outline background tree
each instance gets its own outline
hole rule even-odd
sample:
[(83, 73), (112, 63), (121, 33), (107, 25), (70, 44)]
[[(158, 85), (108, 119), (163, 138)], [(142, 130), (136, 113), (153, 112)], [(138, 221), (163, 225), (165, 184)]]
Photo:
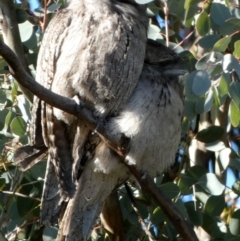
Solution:
[[(239, 147), (240, 95), (239, 78), (240, 38), (239, 1), (232, 1), (170, 0), (166, 1), (138, 0), (139, 2), (148, 4), (148, 13), (150, 18), (149, 31), (149, 38), (165, 43), (179, 53), (185, 61), (190, 74), (180, 79), (185, 88), (185, 116), (183, 122), (183, 134), (175, 164), (169, 172), (156, 178), (155, 182), (174, 203), (186, 219), (190, 220), (195, 227), (200, 240), (240, 240), (240, 212), (238, 208), (238, 196), (240, 191), (239, 170), (240, 166)], [(31, 118), (29, 112), (30, 104), (22, 94), (17, 84), (8, 73), (6, 62), (1, 57), (0, 62), (1, 79), (0, 100), (0, 147), (1, 151), (0, 168), (0, 207), (1, 215), (0, 219), (1, 233), (9, 240), (52, 240), (56, 236), (57, 227), (38, 227), (39, 209), (45, 166), (45, 162), (39, 163), (23, 174), (12, 162), (12, 156), (15, 148), (28, 143), (27, 130)], [(132, 201), (129, 197), (129, 190), (124, 186), (118, 190), (120, 207), (122, 211), (126, 240), (178, 240), (178, 233), (172, 224), (166, 217), (163, 211), (144, 193), (137, 187), (131, 187)], [(34, 76), (35, 72), (37, 55), (42, 36), (42, 32), (54, 11), (63, 5), (63, 1), (43, 1), (43, 6), (34, 11), (29, 8), (28, 1), (22, 1), (14, 4), (23, 46), (29, 69)], [(98, 223), (91, 237), (97, 240), (108, 240), (108, 236)], [(4, 38), (24, 63), (23, 55), (13, 48), (19, 42), (15, 36), (12, 44), (5, 35)], [(10, 1), (1, 0), (0, 5), (1, 9)]]

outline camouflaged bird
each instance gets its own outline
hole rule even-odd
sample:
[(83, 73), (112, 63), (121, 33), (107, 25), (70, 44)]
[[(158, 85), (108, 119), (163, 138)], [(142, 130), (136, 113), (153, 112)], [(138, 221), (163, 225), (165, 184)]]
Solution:
[[(45, 33), (39, 54), (36, 80), (44, 86), (59, 94), (71, 98), (78, 98), (86, 104), (89, 109), (93, 111), (96, 117), (103, 118), (113, 115), (118, 111), (120, 105), (128, 100), (136, 86), (143, 66), (147, 36), (148, 19), (145, 12), (146, 7), (138, 4), (133, 0), (70, 0), (66, 9), (58, 12), (50, 23)], [(46, 175), (45, 190), (44, 195), (53, 197), (47, 187), (57, 183), (60, 185), (61, 198), (66, 200), (74, 195), (79, 166), (82, 159), (82, 149), (91, 132), (82, 122), (75, 122), (75, 118), (59, 110), (53, 108), (35, 97), (32, 113), (33, 121), (31, 127), (31, 145), (20, 148), (15, 154), (15, 160), (24, 170), (43, 158), (48, 150), (49, 156), (47, 173), (54, 173), (58, 181)]]
[[(88, 108), (94, 112), (97, 117), (105, 118), (117, 112), (121, 104), (126, 102), (132, 93), (139, 79), (144, 61), (147, 32), (148, 19), (145, 13), (145, 7), (132, 0), (123, 1), (119, 0), (71, 0), (66, 9), (59, 11), (50, 23), (45, 33), (38, 59), (37, 75), (36, 80), (44, 86), (54, 92), (70, 98), (77, 97), (86, 104)], [(73, 196), (75, 189), (76, 172), (81, 156), (81, 148), (84, 144), (90, 132), (82, 123), (75, 123), (75, 118), (54, 108), (35, 98), (35, 103), (33, 109), (33, 118), (36, 123), (33, 127), (32, 134), (36, 155), (40, 156), (45, 150), (43, 143), (47, 147), (61, 186), (62, 196), (67, 198)], [(37, 125), (41, 118), (41, 128)], [(81, 128), (81, 134), (75, 131)], [(43, 138), (39, 137), (41, 131)]]
[[(182, 61), (173, 51), (160, 44), (151, 41), (147, 46), (145, 62), (137, 86), (128, 101), (120, 106), (118, 114), (112, 117), (106, 119), (108, 131), (113, 135), (123, 135), (129, 139), (129, 151), (126, 157), (126, 162), (130, 165), (136, 165), (138, 169), (148, 173), (153, 178), (157, 172), (161, 173), (169, 167), (174, 160), (177, 149), (179, 144), (181, 131), (181, 122), (183, 111), (182, 94), (182, 90), (178, 82), (179, 75), (185, 74), (186, 70), (183, 66)], [(94, 149), (89, 152), (86, 147), (83, 157), (87, 158), (84, 169), (80, 177), (75, 196), (69, 200), (67, 207), (61, 220), (57, 241), (67, 241), (87, 240), (92, 229), (106, 199), (111, 193), (114, 190), (126, 180), (134, 179), (126, 166), (121, 162), (121, 158), (109, 148), (106, 142), (102, 140), (97, 136), (94, 135), (88, 140), (93, 143)], [(147, 53), (149, 49), (154, 50), (154, 54)], [(157, 52), (158, 60), (154, 59)]]
[[(119, 1), (115, 0), (71, 0), (67, 8), (57, 13), (51, 22), (44, 37), (38, 60), (37, 79), (44, 86), (61, 95), (81, 101), (100, 118), (104, 118), (108, 129), (113, 135), (123, 135), (129, 139), (129, 151), (126, 157), (126, 162), (154, 176), (157, 172), (161, 173), (173, 162), (180, 138), (183, 107), (181, 96), (181, 90), (178, 83), (178, 76), (185, 72), (179, 58), (170, 50), (162, 45), (151, 41), (146, 47), (147, 19), (144, 6), (140, 6), (132, 0)], [(31, 145), (20, 148), (15, 155), (17, 161), (26, 169), (45, 155), (48, 149), (49, 156), (41, 208), (41, 224), (53, 224), (57, 222), (60, 213), (60, 227), (57, 240), (64, 241), (87, 240), (105, 200), (112, 191), (128, 179), (132, 177), (127, 168), (105, 142), (80, 121), (73, 117), (44, 103), (36, 98), (33, 110), (33, 120), (31, 134)]]

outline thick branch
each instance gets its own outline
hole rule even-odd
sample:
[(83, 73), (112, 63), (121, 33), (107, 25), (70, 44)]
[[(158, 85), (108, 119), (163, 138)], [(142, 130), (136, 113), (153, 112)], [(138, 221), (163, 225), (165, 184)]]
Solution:
[[(121, 146), (121, 138), (117, 139), (114, 138), (109, 134), (104, 126), (104, 121), (97, 121), (92, 113), (86, 107), (76, 104), (74, 100), (56, 94), (45, 88), (38, 83), (25, 71), (20, 62), (14, 53), (4, 43), (0, 41), (0, 53), (3, 57), (8, 63), (11, 67), (11, 72), (18, 82), (34, 94), (47, 103), (68, 113), (71, 114), (85, 122), (92, 130), (96, 130), (97, 127), (97, 133), (108, 143), (109, 147), (116, 151), (122, 158), (123, 163), (126, 152)], [(179, 232), (184, 239), (190, 241), (196, 241), (198, 240), (190, 224), (184, 220), (180, 213), (176, 208), (171, 202), (158, 188), (153, 181), (147, 174), (143, 174), (137, 170), (135, 166), (128, 166), (131, 171), (141, 185), (142, 189), (160, 206)]]

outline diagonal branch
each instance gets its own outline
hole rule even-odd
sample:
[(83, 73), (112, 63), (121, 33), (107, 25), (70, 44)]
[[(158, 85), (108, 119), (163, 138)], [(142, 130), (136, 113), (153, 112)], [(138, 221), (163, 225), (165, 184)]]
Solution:
[[(83, 104), (78, 105), (74, 100), (59, 95), (50, 91), (42, 86), (33, 79), (24, 69), (21, 63), (16, 56), (7, 45), (0, 41), (0, 54), (7, 62), (11, 68), (10, 72), (20, 84), (30, 91), (35, 95), (47, 103), (68, 113), (71, 114), (87, 124), (92, 130), (96, 130), (97, 133), (106, 141), (110, 148), (117, 152), (122, 158), (123, 163), (127, 151), (122, 145), (122, 140), (121, 135), (114, 137), (109, 133), (108, 133), (103, 120), (96, 120), (92, 112), (87, 109)], [(183, 218), (177, 208), (172, 204), (171, 200), (166, 197), (159, 189), (151, 178), (147, 174), (137, 170), (135, 165), (127, 166), (136, 178), (140, 184), (144, 192), (148, 193), (148, 194), (162, 209), (174, 225), (184, 240), (192, 241), (196, 241), (198, 240), (193, 230), (192, 225)]]

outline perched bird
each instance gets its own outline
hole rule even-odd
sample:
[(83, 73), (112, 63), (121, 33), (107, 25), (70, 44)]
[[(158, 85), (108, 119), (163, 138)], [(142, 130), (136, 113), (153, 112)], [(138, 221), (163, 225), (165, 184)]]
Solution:
[[(113, 136), (123, 135), (129, 142), (126, 163), (133, 165), (153, 176), (164, 171), (173, 162), (180, 138), (183, 107), (181, 96), (181, 89), (178, 83), (178, 75), (185, 73), (180, 59), (170, 50), (162, 45), (151, 41), (147, 44), (147, 31), (148, 19), (145, 12), (145, 6), (139, 5), (133, 0), (70, 0), (66, 9), (59, 11), (49, 25), (45, 34), (39, 55), (37, 73), (37, 81), (54, 92), (84, 103), (94, 113), (97, 118), (105, 119), (106, 128)], [(94, 133), (83, 123), (74, 117), (48, 105), (36, 97), (33, 109), (33, 119), (31, 131), (31, 144), (20, 148), (15, 154), (15, 160), (25, 169), (49, 153), (41, 210), (41, 224), (55, 224), (60, 216), (60, 227), (57, 240), (62, 241), (88, 240), (87, 239), (106, 199), (111, 193), (115, 189), (126, 180), (133, 178), (127, 167), (116, 153), (110, 149), (107, 143)]]
[[(156, 62), (144, 65), (139, 81), (133, 93), (127, 102), (120, 107), (117, 115), (106, 119), (108, 130), (114, 135), (124, 134), (125, 137), (129, 138), (129, 151), (126, 157), (126, 162), (130, 165), (136, 165), (138, 169), (146, 172), (153, 177), (157, 172), (161, 173), (174, 161), (175, 155), (179, 144), (181, 131), (181, 122), (183, 111), (183, 105), (181, 95), (181, 89), (178, 83), (178, 76), (187, 72), (183, 68), (179, 59), (172, 60), (166, 64)], [(99, 139), (95, 143), (95, 149), (91, 153), (86, 150), (86, 157), (87, 159), (84, 170), (81, 174), (75, 195), (69, 202), (65, 211), (60, 227), (57, 240), (86, 240), (89, 235), (95, 220), (98, 216), (105, 200), (111, 192), (126, 180), (133, 178), (126, 165), (121, 162), (121, 158), (112, 151), (105, 142), (93, 135), (91, 139)]]
[[(59, 94), (71, 98), (76, 97), (85, 102), (88, 108), (94, 112), (96, 117), (103, 118), (115, 114), (121, 104), (127, 101), (137, 84), (143, 66), (147, 36), (148, 19), (145, 12), (145, 6), (137, 4), (134, 0), (70, 0), (66, 9), (58, 12), (50, 23), (45, 33), (39, 54), (36, 80), (44, 86)], [(84, 144), (90, 132), (82, 123), (78, 124), (73, 117), (48, 105), (36, 98), (33, 110), (33, 118), (36, 123), (31, 131), (33, 149), (28, 150), (36, 156), (42, 157), (42, 153), (46, 150), (44, 146), (48, 147), (48, 151), (61, 187), (62, 196), (71, 197), (75, 190), (76, 170), (81, 158), (81, 148)], [(30, 162), (21, 163), (27, 166)], [(81, 134), (76, 130), (81, 128)]]
[[(142, 70), (145, 53), (148, 19), (146, 13), (146, 7), (138, 4), (133, 0), (70, 0), (66, 9), (58, 12), (50, 23), (45, 33), (39, 54), (36, 80), (44, 86), (59, 94), (72, 98), (78, 98), (85, 103), (90, 110), (99, 118), (103, 118), (114, 115), (118, 112), (119, 106), (127, 101), (135, 88)], [(46, 203), (48, 199), (50, 205), (63, 199), (67, 200), (74, 195), (79, 166), (82, 159), (83, 147), (91, 132), (83, 123), (77, 122), (75, 118), (59, 110), (53, 108), (37, 98), (35, 98), (32, 114), (33, 120), (31, 127), (31, 145), (20, 148), (15, 154), (15, 161), (20, 163), (23, 170), (28, 168), (49, 153), (48, 167), (45, 184), (44, 198), (46, 193)], [(54, 218), (45, 216), (43, 210), (42, 215), (42, 222), (55, 222)], [(60, 185), (61, 196), (55, 194), (60, 188), (51, 188), (56, 184)], [(54, 201), (49, 197), (54, 197)]]

